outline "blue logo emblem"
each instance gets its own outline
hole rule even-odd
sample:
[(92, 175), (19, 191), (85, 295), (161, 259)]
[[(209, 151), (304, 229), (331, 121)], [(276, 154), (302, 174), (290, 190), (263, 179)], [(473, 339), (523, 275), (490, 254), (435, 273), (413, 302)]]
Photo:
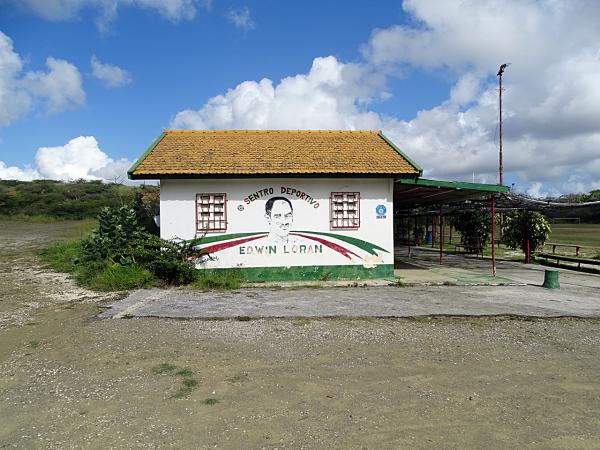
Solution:
[(387, 210), (386, 206), (381, 204), (376, 207), (376, 214), (379, 216), (383, 216), (386, 214)]

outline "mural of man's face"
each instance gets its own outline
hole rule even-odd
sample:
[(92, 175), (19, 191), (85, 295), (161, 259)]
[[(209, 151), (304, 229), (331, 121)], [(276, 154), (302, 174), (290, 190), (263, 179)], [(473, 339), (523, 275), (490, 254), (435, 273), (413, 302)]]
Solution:
[(270, 226), (270, 233), (276, 237), (284, 239), (287, 239), (293, 220), (293, 214), (292, 209), (286, 200), (276, 200), (273, 204), (270, 214), (266, 214), (266, 218)]

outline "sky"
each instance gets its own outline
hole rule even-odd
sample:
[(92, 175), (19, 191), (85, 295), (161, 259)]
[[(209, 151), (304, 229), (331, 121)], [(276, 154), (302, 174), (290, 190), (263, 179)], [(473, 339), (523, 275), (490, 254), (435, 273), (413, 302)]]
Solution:
[(0, 0), (0, 179), (96, 179), (126, 183), (126, 171), (164, 129), (380, 129), (424, 169), (426, 178), (498, 183), (498, 69), (501, 63), (511, 63), (503, 76), (504, 184), (536, 197), (600, 190), (600, 2), (593, 0), (351, 0), (291, 1), (161, 0)]

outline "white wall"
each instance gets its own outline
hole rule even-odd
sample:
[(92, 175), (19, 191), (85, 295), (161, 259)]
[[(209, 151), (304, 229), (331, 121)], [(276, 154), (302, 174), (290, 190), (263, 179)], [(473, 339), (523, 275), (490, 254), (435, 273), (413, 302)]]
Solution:
[[(377, 179), (270, 179), (161, 180), (161, 237), (168, 239), (190, 239), (196, 236), (196, 193), (225, 193), (227, 197), (227, 212), (228, 226), (225, 232), (206, 233), (206, 240), (225, 238), (225, 240), (203, 244), (203, 248), (233, 244), (228, 248), (212, 252), (216, 260), (207, 262), (205, 266), (213, 268), (248, 267), (277, 267), (325, 265), (362, 265), (369, 268), (379, 264), (393, 264), (393, 181), (387, 178)], [(330, 229), (330, 193), (339, 192), (360, 192), (360, 228), (356, 230)], [(293, 221), (288, 242), (273, 243), (268, 237), (269, 225), (265, 216), (265, 204), (268, 199), (275, 196), (287, 197), (293, 205)], [(376, 250), (371, 255), (367, 249), (369, 242), (386, 250)], [(376, 211), (378, 205), (383, 205), (387, 212), (379, 216)], [(361, 240), (350, 242), (344, 241), (340, 236), (347, 236)], [(256, 233), (250, 236), (240, 237), (230, 236), (239, 233)], [(256, 199), (251, 200), (250, 195), (261, 190)], [(238, 242), (242, 239), (256, 238), (243, 244)], [(331, 233), (339, 236), (327, 236), (319, 233)], [(294, 233), (306, 231), (301, 237)]]

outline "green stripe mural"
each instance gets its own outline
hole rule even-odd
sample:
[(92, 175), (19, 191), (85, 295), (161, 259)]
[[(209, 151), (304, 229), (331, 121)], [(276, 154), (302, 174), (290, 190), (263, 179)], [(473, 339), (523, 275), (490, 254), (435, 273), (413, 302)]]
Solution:
[[(307, 231), (291, 231), (289, 235), (296, 236), (316, 241), (341, 254), (351, 260), (353, 255), (362, 260), (362, 257), (350, 249), (325, 238), (332, 238), (338, 240), (355, 247), (371, 255), (377, 255), (376, 250), (387, 253), (388, 251), (377, 245), (360, 239), (335, 233), (331, 233)], [(215, 236), (204, 237), (199, 248), (209, 253), (214, 253), (260, 239), (268, 237), (268, 232), (264, 232), (234, 233)]]

